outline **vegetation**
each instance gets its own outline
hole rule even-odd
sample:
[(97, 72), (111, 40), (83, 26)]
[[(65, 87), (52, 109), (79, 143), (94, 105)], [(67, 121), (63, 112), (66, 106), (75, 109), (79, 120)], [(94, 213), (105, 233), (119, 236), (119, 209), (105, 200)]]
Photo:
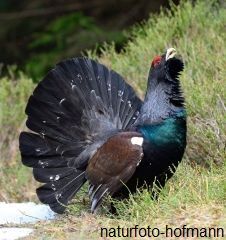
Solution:
[[(106, 41), (110, 42), (113, 38), (116, 43), (121, 45), (125, 38), (125, 37), (121, 31), (109, 31), (107, 35), (105, 30), (102, 28), (97, 26), (92, 18), (88, 17), (81, 13), (77, 12), (59, 18), (52, 21), (45, 27), (44, 31), (37, 33), (33, 36), (34, 40), (30, 43), (29, 48), (33, 53), (37, 53), (31, 55), (26, 64), (26, 71), (30, 73), (36, 80), (38, 79), (53, 66), (52, 62), (59, 62), (59, 59), (63, 59), (73, 57), (73, 53), (77, 53), (86, 48), (95, 47), (98, 49), (99, 43)], [(38, 63), (42, 62), (42, 64)]]
[[(226, 56), (226, 36), (225, 32), (226, 12), (215, 0), (206, 2), (199, 0), (194, 6), (188, 1), (182, 1), (179, 7), (171, 6), (172, 10), (153, 16), (143, 25), (135, 27), (131, 33), (131, 40), (120, 54), (115, 51), (114, 45), (108, 45), (102, 48), (102, 54), (99, 58), (96, 53), (91, 51), (86, 54), (91, 57), (97, 59), (117, 71), (131, 83), (141, 97), (144, 93), (148, 71), (152, 57), (171, 46), (175, 47), (185, 61), (185, 70), (181, 76), (181, 80), (186, 97), (188, 113), (188, 144), (183, 162), (179, 167), (175, 175), (169, 182), (157, 201), (151, 200), (149, 194), (146, 190), (141, 190), (124, 202), (116, 202), (118, 209), (118, 215), (113, 216), (104, 209), (100, 215), (94, 216), (88, 213), (89, 203), (82, 193), (75, 199), (76, 203), (69, 208), (68, 215), (48, 224), (38, 222), (36, 235), (45, 233), (46, 239), (56, 239), (77, 238), (82, 239), (100, 237), (100, 227), (124, 226), (133, 227), (136, 223), (144, 227), (148, 225), (155, 227), (164, 228), (166, 224), (176, 227), (180, 227), (184, 224), (195, 227), (219, 226), (226, 228), (226, 179), (225, 175), (226, 169), (226, 126), (225, 122), (226, 116), (226, 108), (225, 104), (226, 94), (226, 59), (222, 56)], [(0, 181), (0, 201), (16, 201), (35, 200), (35, 184), (30, 170), (21, 165), (18, 149), (18, 134), (24, 127), (25, 116), (24, 111), (27, 99), (34, 87), (32, 80), (21, 73), (15, 76), (9, 70), (9, 76), (0, 79), (0, 137), (1, 141), (0, 150), (0, 172), (1, 176)], [(37, 237), (38, 240), (44, 237)]]
[[(0, 62), (7, 64), (12, 64), (16, 63), (20, 69), (24, 69), (28, 75), (32, 77), (33, 81), (38, 81), (48, 70), (52, 68), (54, 63), (58, 62), (64, 58), (80, 55), (84, 49), (94, 48), (98, 49), (103, 42), (109, 42), (113, 41), (119, 51), (128, 39), (123, 31), (133, 24), (141, 20), (147, 19), (150, 12), (154, 12), (159, 11), (160, 7), (169, 7), (169, 0), (164, 0), (158, 1), (152, 0), (146, 1), (126, 0), (117, 2), (114, 0), (91, 0), (76, 0), (59, 1), (49, 0), (21, 0), (16, 2), (13, 0), (0, 0), (0, 19), (3, 27), (0, 30), (0, 41), (1, 49)], [(170, 0), (178, 4), (179, 0)]]

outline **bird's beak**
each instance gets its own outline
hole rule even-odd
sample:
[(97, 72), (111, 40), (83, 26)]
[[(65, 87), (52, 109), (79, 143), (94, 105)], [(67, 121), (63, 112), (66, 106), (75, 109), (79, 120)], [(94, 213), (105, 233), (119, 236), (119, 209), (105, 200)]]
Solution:
[(165, 60), (167, 61), (175, 56), (177, 52), (176, 51), (174, 48), (171, 48), (167, 49)]

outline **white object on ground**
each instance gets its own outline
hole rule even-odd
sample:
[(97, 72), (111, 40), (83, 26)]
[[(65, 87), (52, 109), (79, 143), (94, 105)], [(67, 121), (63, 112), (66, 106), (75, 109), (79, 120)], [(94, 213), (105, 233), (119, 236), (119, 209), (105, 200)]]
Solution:
[(13, 224), (34, 223), (41, 220), (49, 220), (54, 219), (55, 215), (55, 214), (49, 207), (49, 206), (41, 204), (36, 204), (32, 202), (22, 203), (8, 203), (0, 202), (0, 224), (6, 224), (10, 223)]
[(28, 236), (33, 230), (29, 228), (9, 228), (3, 227), (5, 228), (0, 228), (0, 240), (15, 240), (19, 238)]

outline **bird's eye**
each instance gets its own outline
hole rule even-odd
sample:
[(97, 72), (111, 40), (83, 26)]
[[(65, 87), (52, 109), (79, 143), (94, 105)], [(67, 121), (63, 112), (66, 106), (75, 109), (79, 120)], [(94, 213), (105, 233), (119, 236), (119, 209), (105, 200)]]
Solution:
[(162, 57), (161, 56), (158, 56), (154, 57), (154, 58), (151, 64), (152, 67), (155, 67), (160, 64), (160, 63), (162, 59)]

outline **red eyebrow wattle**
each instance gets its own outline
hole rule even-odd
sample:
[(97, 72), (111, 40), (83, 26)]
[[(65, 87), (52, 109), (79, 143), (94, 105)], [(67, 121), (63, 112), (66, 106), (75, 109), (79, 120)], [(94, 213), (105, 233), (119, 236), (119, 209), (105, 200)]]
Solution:
[(159, 64), (162, 58), (161, 56), (156, 56), (155, 58), (154, 56), (153, 62), (152, 60), (151, 66), (154, 67)]

